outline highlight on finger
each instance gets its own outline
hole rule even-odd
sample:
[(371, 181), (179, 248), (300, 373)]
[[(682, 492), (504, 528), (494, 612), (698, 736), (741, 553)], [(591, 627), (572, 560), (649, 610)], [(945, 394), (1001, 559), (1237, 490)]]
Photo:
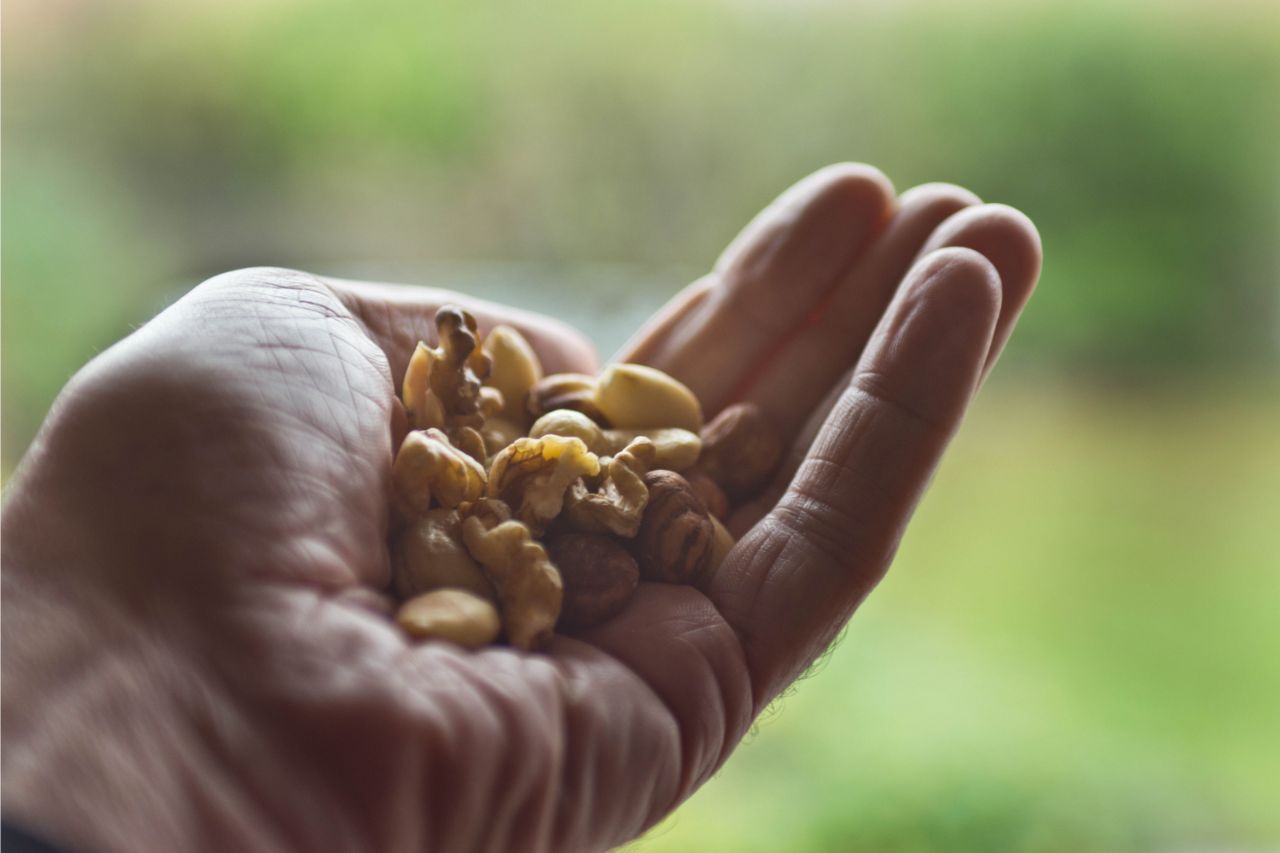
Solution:
[(1040, 236), (1033, 222), (1021, 211), (1004, 204), (984, 204), (960, 211), (939, 226), (923, 247), (921, 255), (946, 247), (958, 247), (971, 249), (985, 256), (996, 269), (1002, 282), (1003, 296), (1002, 308), (985, 368), (988, 372), (998, 358), (1038, 281), (1042, 264), (1042, 246)]

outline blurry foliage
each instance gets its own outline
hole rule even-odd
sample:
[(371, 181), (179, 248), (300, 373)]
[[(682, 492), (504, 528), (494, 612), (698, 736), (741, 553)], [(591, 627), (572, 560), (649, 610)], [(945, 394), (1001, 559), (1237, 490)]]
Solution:
[[(58, 53), (9, 44), (5, 131), (11, 170), (25, 170), (24, 145), (56, 149), (123, 179), (148, 227), (175, 246), (183, 274), (203, 274), (249, 260), (324, 265), (363, 254), (402, 269), (438, 257), (540, 261), (708, 264), (738, 227), (789, 182), (827, 162), (855, 158), (879, 164), (900, 187), (945, 178), (1026, 210), (1045, 234), (1047, 259), (1042, 292), (1014, 344), (1022, 354), (1102, 368), (1180, 366), (1263, 354), (1275, 308), (1277, 203), (1280, 67), (1272, 16), (1180, 16), (1154, 4), (1054, 3), (990, 8), (914, 3), (892, 11), (837, 4), (662, 2), (638, 6), (569, 0), (540, 4), (384, 3), (374, 12), (359, 4), (325, 0), (234, 5), (72, 4), (60, 24)], [(141, 269), (141, 277), (158, 283), (169, 270)], [(19, 268), (14, 287), (39, 286)]]

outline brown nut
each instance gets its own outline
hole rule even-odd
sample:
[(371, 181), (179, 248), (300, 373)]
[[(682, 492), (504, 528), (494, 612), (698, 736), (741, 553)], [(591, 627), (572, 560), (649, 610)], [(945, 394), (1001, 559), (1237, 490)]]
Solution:
[(726, 408), (701, 430), (703, 445), (699, 466), (722, 486), (731, 499), (738, 501), (751, 497), (767, 484), (778, 466), (783, 450), (777, 431), (768, 421), (758, 406), (748, 403), (739, 403)]
[(699, 468), (694, 468), (682, 474), (713, 517), (722, 521), (727, 517), (729, 510), (729, 503), (728, 498), (724, 491), (712, 477)]
[(528, 412), (535, 419), (557, 409), (569, 409), (583, 413), (602, 426), (609, 425), (595, 401), (596, 378), (585, 374), (561, 373), (545, 376), (528, 390), (527, 403)]
[(405, 528), (394, 540), (391, 551), (394, 587), (398, 596), (403, 600), (437, 589), (449, 587), (463, 589), (491, 601), (497, 601), (496, 592), (462, 542), (460, 514), (454, 509), (433, 509)]
[(435, 319), (439, 341), (436, 360), (430, 372), (429, 383), (431, 390), (441, 401), (446, 417), (471, 416), (478, 412), (480, 387), (489, 370), (489, 360), (480, 349), (476, 320), (470, 313), (455, 305), (444, 305), (436, 312)]
[(709, 571), (715, 535), (710, 515), (687, 481), (680, 475), (670, 471), (660, 470), (647, 473), (644, 481), (649, 490), (649, 499), (634, 547), (642, 577), (649, 580), (677, 583), (697, 584), (705, 578)]
[(396, 621), (410, 636), (425, 639), (429, 638), (447, 640), (467, 648), (477, 648), (493, 642), (499, 633), (500, 625), (497, 610), (491, 603), (462, 589), (441, 589), (416, 596), (405, 603), (397, 610)]
[(644, 474), (654, 466), (654, 447), (648, 438), (640, 437), (614, 456), (601, 459), (601, 477), (599, 482), (588, 485), (584, 477), (571, 484), (565, 500), (563, 517), (570, 528), (583, 533), (609, 533), (624, 538), (633, 538), (637, 534), (648, 498), (648, 492), (643, 480)]
[(483, 438), (488, 457), (492, 457), (519, 438), (524, 436), (523, 427), (512, 421), (502, 416), (488, 417), (480, 431)]
[(635, 559), (621, 544), (608, 536), (582, 533), (570, 533), (551, 537), (545, 544), (552, 562), (560, 573), (564, 590), (559, 624), (569, 628), (587, 628), (614, 617), (625, 605), (638, 585), (639, 569)]

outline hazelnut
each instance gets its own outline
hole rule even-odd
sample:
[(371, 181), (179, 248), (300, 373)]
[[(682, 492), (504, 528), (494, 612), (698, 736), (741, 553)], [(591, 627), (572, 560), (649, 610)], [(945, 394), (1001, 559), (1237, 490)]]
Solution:
[(527, 411), (535, 420), (556, 409), (568, 409), (580, 412), (602, 426), (610, 425), (595, 400), (597, 380), (587, 374), (562, 373), (549, 375), (536, 382), (529, 390), (527, 396)]
[(722, 486), (731, 499), (740, 501), (753, 496), (769, 482), (781, 459), (783, 447), (777, 432), (767, 420), (758, 406), (750, 403), (739, 403), (726, 408), (703, 428), (701, 435), (703, 444), (699, 464), (701, 468)]
[(698, 467), (682, 473), (695, 493), (706, 507), (708, 511), (714, 518), (723, 520), (727, 517), (729, 510), (729, 503), (728, 498), (724, 491), (714, 479)]
[(702, 428), (703, 420), (700, 403), (690, 389), (666, 373), (647, 366), (635, 364), (614, 364), (605, 369), (598, 380), (595, 390), (595, 402), (612, 426), (622, 429), (676, 427), (696, 433)]
[(560, 624), (569, 628), (587, 628), (607, 620), (617, 614), (630, 598), (638, 583), (639, 569), (636, 560), (619, 542), (605, 535), (570, 533), (552, 537), (545, 542), (551, 561), (560, 572), (564, 590)]
[(709, 513), (688, 482), (680, 475), (670, 471), (660, 470), (647, 473), (644, 481), (649, 490), (649, 500), (633, 547), (644, 579), (666, 582), (697, 584), (708, 574), (714, 543), (714, 528)]

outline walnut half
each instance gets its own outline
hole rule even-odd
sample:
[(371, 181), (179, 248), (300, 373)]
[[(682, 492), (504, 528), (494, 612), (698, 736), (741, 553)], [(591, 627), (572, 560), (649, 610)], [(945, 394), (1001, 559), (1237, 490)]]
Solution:
[(596, 476), (600, 471), (600, 459), (579, 439), (547, 434), (540, 438), (519, 438), (495, 456), (490, 467), (487, 496), (505, 501), (512, 508), (516, 518), (528, 525), (537, 535), (562, 511), (566, 491), (574, 481), (583, 476)]
[(473, 514), (463, 520), (463, 538), (469, 552), (481, 566), (497, 591), (501, 608), (502, 623), (511, 646), (526, 650), (539, 648), (549, 640), (559, 616), (563, 597), (563, 587), (559, 573), (551, 562), (543, 545), (534, 540), (528, 527), (519, 521), (511, 520), (492, 524), (496, 517)]

